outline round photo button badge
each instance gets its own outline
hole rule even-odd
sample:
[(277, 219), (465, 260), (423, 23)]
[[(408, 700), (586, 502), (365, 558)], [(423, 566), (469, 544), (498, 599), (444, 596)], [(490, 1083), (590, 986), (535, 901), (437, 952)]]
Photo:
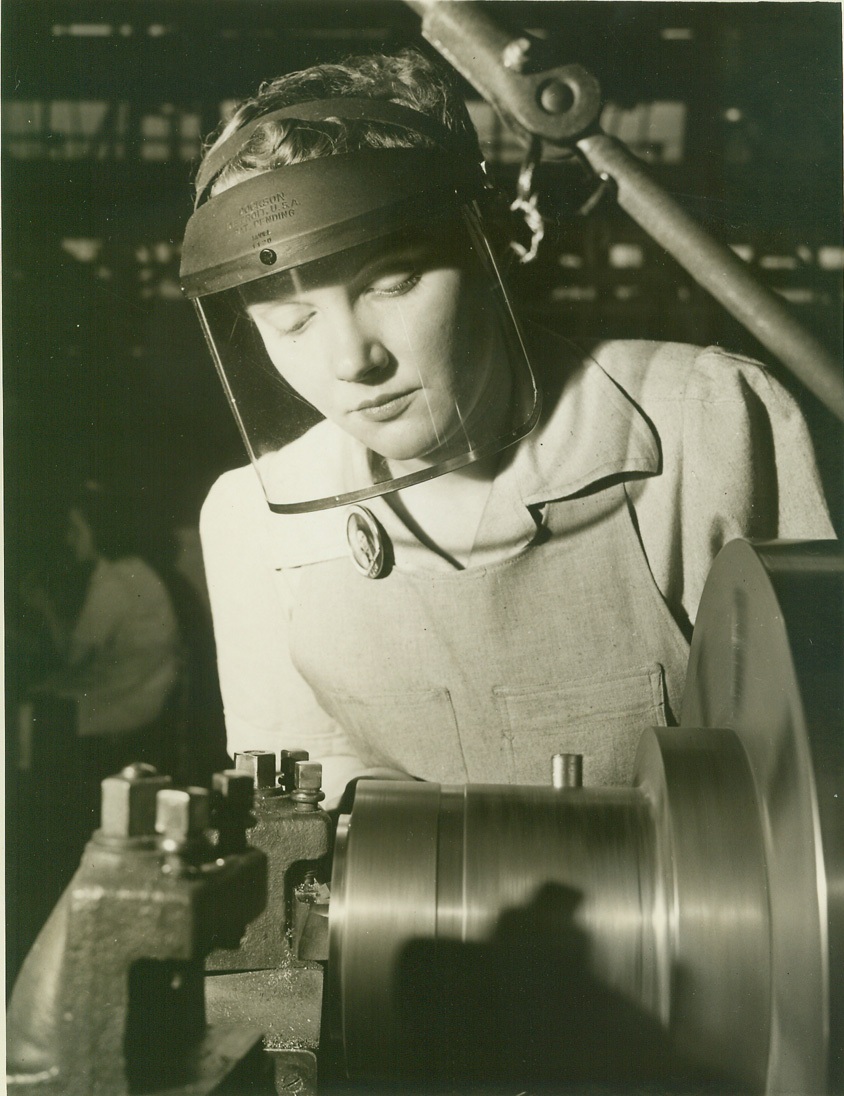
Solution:
[(369, 510), (361, 506), (354, 506), (350, 510), (347, 520), (346, 532), (353, 562), (357, 570), (365, 577), (375, 579), (384, 574), (387, 558), (384, 535), (380, 525)]

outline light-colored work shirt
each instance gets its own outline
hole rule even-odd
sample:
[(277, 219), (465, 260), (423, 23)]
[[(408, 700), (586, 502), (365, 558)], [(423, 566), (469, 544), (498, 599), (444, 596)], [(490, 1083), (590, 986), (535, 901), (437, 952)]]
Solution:
[[(414, 538), (383, 498), (367, 502), (389, 538), (395, 562), (391, 573), (374, 581), (355, 573), (346, 539), (346, 509), (291, 516), (271, 514), (251, 466), (221, 476), (204, 504), (201, 527), (230, 750), (303, 748), (323, 763), (328, 802), (360, 771), (384, 766), (443, 781), (543, 782), (542, 759), (551, 751), (586, 753), (587, 783), (620, 783), (630, 778), (635, 743), (645, 726), (677, 721), (689, 638), (704, 581), (717, 550), (734, 537), (822, 539), (833, 537), (804, 420), (790, 397), (759, 365), (721, 351), (674, 344), (613, 341), (576, 353), (556, 336), (532, 333), (544, 408), (537, 428), (501, 459), (464, 569)], [(314, 466), (327, 450), (315, 445)], [(297, 474), (305, 467), (299, 442)]]
[(84, 603), (71, 634), (68, 655), (68, 669), (53, 683), (57, 692), (72, 697), (77, 707), (77, 731), (80, 736), (117, 735), (137, 730), (157, 719), (177, 683), (181, 664), (181, 648), (177, 622), (170, 598), (160, 577), (141, 558), (129, 557), (116, 560), (99, 559), (91, 576)]

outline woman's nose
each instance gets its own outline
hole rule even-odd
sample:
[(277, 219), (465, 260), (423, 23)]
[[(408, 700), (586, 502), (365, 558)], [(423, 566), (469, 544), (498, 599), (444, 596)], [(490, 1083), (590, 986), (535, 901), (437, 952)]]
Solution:
[(344, 306), (336, 309), (332, 318), (332, 354), (334, 374), (338, 379), (351, 382), (360, 381), (384, 369), (389, 364), (389, 354), (377, 332), (365, 325), (357, 314), (351, 302), (346, 302)]

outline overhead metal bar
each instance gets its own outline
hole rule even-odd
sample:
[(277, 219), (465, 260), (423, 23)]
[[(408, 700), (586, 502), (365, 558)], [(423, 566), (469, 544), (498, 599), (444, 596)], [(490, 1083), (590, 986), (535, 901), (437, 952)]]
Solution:
[(844, 422), (844, 369), (822, 344), (795, 320), (779, 299), (754, 278), (745, 264), (726, 246), (715, 240), (652, 178), (622, 143), (600, 131), (601, 92), (597, 79), (578, 64), (553, 65), (545, 43), (534, 41), (527, 33), (515, 36), (501, 27), (480, 0), (404, 0), (422, 19), (422, 34), (526, 141), (537, 140), (577, 151), (600, 177), (613, 185), (619, 205), (808, 388), (839, 419)]

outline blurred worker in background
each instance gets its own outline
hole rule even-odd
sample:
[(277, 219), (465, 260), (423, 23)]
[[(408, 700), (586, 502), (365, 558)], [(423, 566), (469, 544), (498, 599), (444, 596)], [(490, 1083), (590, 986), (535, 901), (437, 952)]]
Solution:
[(691, 630), (704, 581), (717, 550), (732, 537), (828, 538), (832, 534), (805, 425), (793, 401), (759, 365), (716, 348), (615, 341), (580, 348), (515, 316), (502, 274), (508, 252), (498, 198), (489, 187), (475, 133), (450, 71), (412, 50), (317, 67), (276, 79), (240, 108), (205, 153), (183, 251), (182, 287), (193, 298), (253, 462), (219, 479), (203, 510), (202, 531), (230, 750), (304, 747), (323, 764), (329, 806), (362, 773), (447, 782), (546, 783), (553, 752), (581, 754), (585, 784), (626, 784), (642, 729), (678, 720)]
[(157, 752), (150, 740), (150, 731), (171, 696), (180, 672), (180, 633), (167, 589), (158, 574), (140, 557), (132, 525), (123, 523), (113, 499), (99, 484), (89, 481), (80, 490), (67, 513), (67, 544), (76, 563), (90, 572), (79, 614), (73, 621), (61, 617), (52, 599), (40, 585), (29, 586), (27, 600), (42, 615), (64, 667), (38, 687), (72, 698), (76, 705), (78, 737), (98, 739), (102, 753)]
[(86, 575), (81, 606), (73, 617), (64, 616), (45, 586), (29, 579), (24, 594), (26, 602), (42, 616), (61, 666), (35, 687), (35, 695), (61, 697), (71, 702), (75, 729), (93, 784), (131, 761), (144, 760), (161, 765), (168, 751), (167, 728), (161, 719), (177, 688), (182, 670), (182, 645), (173, 604), (161, 576), (142, 557), (132, 517), (119, 506), (117, 499), (98, 483), (88, 481), (78, 490), (67, 511), (66, 544), (80, 574)]

